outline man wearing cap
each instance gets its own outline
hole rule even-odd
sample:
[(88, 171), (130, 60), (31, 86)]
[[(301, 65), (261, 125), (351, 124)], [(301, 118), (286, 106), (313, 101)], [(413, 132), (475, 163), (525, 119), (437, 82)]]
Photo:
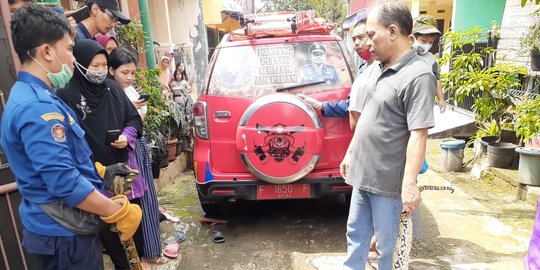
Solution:
[(338, 83), (338, 78), (337, 73), (334, 67), (329, 65), (324, 64), (325, 60), (326, 50), (322, 44), (318, 43), (313, 43), (308, 50), (311, 58), (312, 64), (309, 64), (302, 67), (302, 79), (301, 83), (308, 83), (322, 81), (329, 85)]
[(77, 24), (77, 32), (75, 42), (84, 39), (94, 39), (97, 33), (106, 34), (114, 27), (117, 22), (124, 24), (128, 24), (131, 20), (121, 13), (117, 0), (86, 0), (86, 4), (89, 9), (89, 17)]
[(436, 78), (437, 82), (437, 86), (436, 95), (438, 100), (438, 104), (441, 113), (445, 111), (446, 107), (440, 79), (440, 74), (439, 67), (434, 55), (429, 51), (434, 43), (442, 34), (437, 28), (437, 23), (435, 18), (429, 15), (422, 15), (414, 19), (412, 34), (413, 32), (414, 42), (411, 48), (416, 51), (422, 60), (432, 68), (432, 71)]

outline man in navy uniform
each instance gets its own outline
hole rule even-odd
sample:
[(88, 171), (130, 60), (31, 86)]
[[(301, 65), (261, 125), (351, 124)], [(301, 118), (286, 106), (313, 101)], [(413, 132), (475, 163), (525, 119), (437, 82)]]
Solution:
[(309, 52), (311, 58), (312, 64), (309, 64), (302, 67), (302, 79), (301, 83), (307, 83), (323, 81), (329, 85), (338, 83), (338, 78), (337, 73), (334, 67), (329, 65), (324, 64), (325, 61), (326, 51), (325, 47), (321, 44), (316, 42), (311, 45), (308, 49), (308, 54)]
[(22, 223), (24, 227), (22, 243), (28, 253), (35, 257), (41, 264), (43, 269), (103, 269), (103, 256), (97, 231), (101, 221), (115, 225), (121, 234), (121, 239), (128, 240), (135, 232), (142, 217), (140, 207), (129, 203), (126, 196), (120, 195), (109, 199), (99, 192), (105, 184), (94, 167), (91, 151), (85, 139), (85, 133), (79, 124), (71, 109), (56, 96), (55, 89), (62, 87), (71, 77), (74, 59), (72, 53), (73, 43), (70, 37), (71, 29), (66, 18), (47, 8), (37, 5), (29, 5), (16, 11), (11, 22), (11, 30), (14, 47), (22, 64), (17, 81), (11, 89), (10, 96), (2, 116), (0, 144), (8, 159), (11, 168), (16, 177), (17, 186), (22, 196), (22, 201), (19, 210)]

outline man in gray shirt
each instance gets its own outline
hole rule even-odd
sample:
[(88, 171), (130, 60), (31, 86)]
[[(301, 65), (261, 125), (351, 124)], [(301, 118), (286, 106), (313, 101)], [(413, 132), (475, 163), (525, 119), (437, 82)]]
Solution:
[(369, 99), (364, 108), (346, 155), (340, 167), (341, 173), (353, 190), (347, 228), (348, 255), (344, 263), (344, 269), (364, 269), (373, 230), (378, 241), (377, 248), (380, 253), (378, 260), (378, 269), (392, 269), (392, 258), (397, 239), (401, 211), (411, 212), (420, 204), (420, 194), (415, 181), (423, 163), (427, 137), (427, 129), (434, 126), (433, 110), (436, 81), (429, 67), (418, 56), (416, 52), (411, 50), (408, 37), (412, 30), (412, 19), (410, 11), (403, 2), (383, 2), (374, 7), (368, 16), (366, 31), (368, 38), (367, 42), (376, 60), (380, 61), (380, 73), (374, 72), (373, 78), (376, 82)]

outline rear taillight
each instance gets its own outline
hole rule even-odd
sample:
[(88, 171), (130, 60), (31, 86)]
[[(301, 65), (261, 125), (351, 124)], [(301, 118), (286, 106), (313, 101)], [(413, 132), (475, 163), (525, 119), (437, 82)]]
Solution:
[(196, 135), (201, 139), (209, 140), (208, 139), (209, 137), (208, 130), (207, 115), (206, 102), (199, 101), (194, 104), (193, 110), (194, 112), (194, 119)]

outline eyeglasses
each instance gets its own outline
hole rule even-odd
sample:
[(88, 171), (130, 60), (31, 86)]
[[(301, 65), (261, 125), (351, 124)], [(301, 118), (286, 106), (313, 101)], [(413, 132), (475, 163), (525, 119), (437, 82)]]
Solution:
[(108, 17), (115, 23), (119, 22), (118, 21), (118, 18), (113, 14), (109, 10), (100, 8), (100, 9), (103, 13), (107, 14)]

